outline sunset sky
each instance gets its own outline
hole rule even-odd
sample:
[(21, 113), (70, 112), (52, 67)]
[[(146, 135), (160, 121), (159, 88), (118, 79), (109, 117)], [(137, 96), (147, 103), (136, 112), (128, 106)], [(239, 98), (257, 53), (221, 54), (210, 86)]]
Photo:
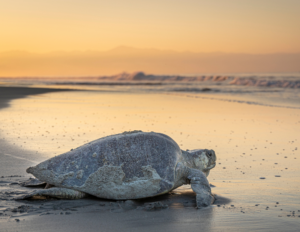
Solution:
[(9, 1), (1, 1), (0, 16), (0, 52), (6, 51), (17, 50), (42, 53), (56, 51), (84, 51), (88, 50), (97, 51), (109, 50), (121, 45), (139, 48), (153, 48), (165, 50), (200, 52), (256, 53), (275, 53), (280, 52), (293, 53), (300, 52), (300, 0), (161, 0), (142, 1), (138, 0), (111, 0), (107, 1), (91, 0), (11, 0)]

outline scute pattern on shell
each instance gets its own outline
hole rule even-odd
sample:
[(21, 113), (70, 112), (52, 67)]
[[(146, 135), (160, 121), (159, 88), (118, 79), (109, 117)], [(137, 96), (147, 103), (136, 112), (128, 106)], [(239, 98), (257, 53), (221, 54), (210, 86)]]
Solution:
[[(41, 180), (59, 187), (65, 187), (81, 191), (80, 186), (83, 186), (90, 176), (102, 167), (107, 166), (121, 167), (125, 175), (123, 179), (124, 184), (135, 180), (148, 177), (144, 175), (145, 167), (152, 167), (162, 179), (159, 184), (160, 188), (155, 195), (166, 192), (174, 187), (175, 175), (175, 167), (181, 155), (181, 150), (175, 141), (168, 136), (159, 133), (149, 132), (135, 131), (133, 132), (127, 132), (98, 139), (73, 150), (45, 161), (35, 167), (27, 169), (31, 173)], [(85, 185), (84, 192), (92, 194), (96, 191), (93, 189), (90, 192)], [(102, 188), (100, 186), (91, 186), (89, 188)], [(59, 178), (52, 178), (55, 176), (59, 176)], [(139, 197), (147, 197), (146, 195)]]

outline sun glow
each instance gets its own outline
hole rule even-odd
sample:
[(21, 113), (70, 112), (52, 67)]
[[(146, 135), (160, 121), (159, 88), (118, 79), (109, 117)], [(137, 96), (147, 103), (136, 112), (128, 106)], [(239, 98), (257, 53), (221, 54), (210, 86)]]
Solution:
[(121, 45), (143, 48), (167, 49), (178, 51), (205, 52), (265, 53), (286, 52), (300, 52), (300, 17), (299, 13), (300, 2), (292, 0), (283, 1), (277, 0), (266, 0), (262, 1), (254, 0), (238, 1), (234, 0), (222, 1), (198, 1), (194, 0), (182, 1), (156, 0), (149, 2), (133, 0), (125, 1), (116, 0), (112, 1), (98, 1), (94, 0), (84, 1), (77, 0), (73, 1), (41, 1), (29, 0), (25, 2), (20, 0), (2, 2), (0, 13), (1, 27), (1, 36), (0, 51), (15, 50), (24, 50), (32, 52), (48, 52), (57, 51), (90, 50), (105, 51)]

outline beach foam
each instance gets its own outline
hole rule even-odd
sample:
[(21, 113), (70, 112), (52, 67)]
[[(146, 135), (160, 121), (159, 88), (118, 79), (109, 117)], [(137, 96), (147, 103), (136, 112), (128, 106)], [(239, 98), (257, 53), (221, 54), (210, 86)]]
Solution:
[(0, 78), (0, 86), (15, 86), (44, 87), (58, 89), (62, 89), (95, 90), (105, 92), (138, 92), (151, 93), (155, 92), (160, 93), (189, 95), (194, 94), (200, 97), (222, 100), (223, 101), (233, 101), (241, 103), (290, 108), (300, 108), (300, 73), (262, 74), (264, 73), (250, 74), (243, 73), (237, 74), (228, 74), (184, 75), (156, 75), (146, 74), (142, 72), (128, 73), (124, 72), (116, 75), (108, 76), (73, 78), (37, 78)]

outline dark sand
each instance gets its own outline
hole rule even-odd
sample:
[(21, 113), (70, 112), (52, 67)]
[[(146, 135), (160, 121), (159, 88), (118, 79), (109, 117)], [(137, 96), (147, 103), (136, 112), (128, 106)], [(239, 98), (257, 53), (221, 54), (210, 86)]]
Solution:
[(0, 85), (0, 108), (8, 107), (9, 106), (9, 102), (14, 99), (22, 98), (26, 97), (30, 95), (34, 95), (46, 93), (56, 92), (67, 91), (72, 91), (69, 89), (63, 89), (43, 88), (38, 88), (18, 87), (1, 87)]
[[(300, 173), (297, 165), (298, 151), (281, 151), (284, 149), (289, 150), (296, 145), (286, 144), (284, 139), (287, 135), (275, 137), (271, 133), (275, 147), (255, 154), (255, 148), (261, 149), (266, 146), (271, 146), (269, 140), (268, 145), (251, 138), (256, 132), (251, 133), (251, 128), (246, 128), (248, 140), (239, 135), (233, 137), (234, 131), (244, 130), (235, 119), (246, 116), (238, 113), (244, 109), (236, 110), (237, 118), (227, 114), (233, 109), (224, 109), (234, 103), (221, 103), (225, 108), (219, 107), (217, 111), (226, 115), (227, 123), (231, 125), (230, 132), (224, 137), (216, 136), (208, 131), (203, 139), (208, 148), (216, 149), (219, 162), (217, 167), (211, 171), (209, 178), (213, 185), (212, 191), (217, 194), (217, 200), (213, 206), (199, 210), (195, 209), (195, 195), (187, 185), (163, 196), (133, 201), (111, 201), (91, 197), (87, 199), (77, 200), (59, 200), (53, 199), (37, 201), (14, 201), (13, 198), (33, 189), (20, 186), (21, 182), (27, 180), (30, 176), (24, 172), (26, 168), (48, 157), (51, 149), (41, 153), (28, 149), (41, 141), (50, 139), (45, 137), (37, 142), (33, 142), (24, 148), (20, 147), (16, 140), (8, 141), (5, 133), (10, 125), (6, 125), (0, 132), (0, 231), (129, 231), (286, 231), (298, 231), (300, 227), (299, 183), (299, 179), (292, 179)], [(38, 96), (56, 97), (61, 100), (60, 90), (48, 89), (20, 88), (0, 88), (0, 107), (8, 107), (11, 100), (37, 94), (47, 94)], [(277, 109), (253, 106), (241, 106), (237, 104), (238, 107), (252, 107), (249, 112), (257, 109), (264, 114), (257, 128), (273, 128), (273, 133), (291, 130), (285, 120)], [(106, 109), (101, 105), (101, 114), (108, 112), (107, 118), (104, 124), (114, 122), (114, 128), (108, 134), (118, 133), (118, 122), (108, 116), (115, 109), (119, 111), (122, 107), (119, 102), (110, 102)], [(189, 123), (194, 118), (188, 117), (182, 128), (190, 128), (190, 134), (186, 135), (184, 130), (185, 140), (178, 137), (174, 139), (185, 146), (185, 142), (194, 141), (198, 135), (193, 133), (194, 128)], [(147, 209), (146, 205), (158, 201), (169, 207), (160, 209)], [(170, 101), (176, 100), (176, 104), (189, 104), (196, 105), (189, 99), (176, 97)], [(205, 117), (215, 120), (214, 124), (218, 125), (218, 120), (212, 112), (203, 113), (200, 119), (205, 121)], [(269, 118), (277, 112), (281, 122), (276, 129)], [(159, 125), (162, 131), (177, 137), (180, 132), (172, 131), (165, 126)], [(147, 109), (152, 109), (153, 113), (161, 117), (157, 122), (169, 123), (163, 116), (148, 105)], [(26, 133), (29, 127), (25, 130), (18, 125), (11, 125), (11, 129)], [(220, 105), (217, 101), (207, 101), (206, 107), (215, 104)], [(277, 170), (274, 166), (274, 160), (280, 164), (285, 164)], [(11, 109), (7, 108), (7, 112), (2, 114), (6, 121)], [(81, 130), (88, 137), (88, 125)], [(81, 103), (70, 96), (79, 106), (84, 107), (85, 102)], [(69, 141), (64, 150), (70, 149), (73, 144)], [(299, 114), (298, 111), (289, 110), (287, 114)], [(19, 103), (11, 108), (16, 109), (23, 106)], [(273, 158), (273, 153), (277, 150), (280, 155)], [(151, 96), (151, 100), (156, 101), (159, 96)], [(149, 115), (140, 110), (136, 110), (141, 115)], [(137, 127), (143, 127), (134, 117)], [(129, 97), (120, 94), (116, 99)], [(74, 132), (66, 127), (66, 134)], [(278, 173), (283, 177), (277, 178), (273, 175)], [(104, 98), (109, 95), (98, 93)], [(44, 121), (42, 123), (52, 125), (50, 122)], [(166, 96), (162, 96), (161, 100), (165, 101)], [(22, 113), (29, 114), (31, 109)], [(209, 142), (215, 138), (218, 142)], [(213, 127), (208, 122), (206, 127)], [(256, 139), (261, 139), (263, 132)], [(115, 96), (109, 94), (110, 100)], [(0, 117), (0, 127), (3, 121)], [(291, 171), (283, 169), (290, 167)], [(60, 152), (61, 147), (55, 149)], [(267, 179), (258, 179), (265, 176)], [(283, 157), (287, 154), (289, 159)], [(170, 128), (175, 128), (171, 123)], [(64, 141), (60, 136), (59, 141)], [(43, 97), (40, 101), (45, 102)], [(248, 152), (252, 153), (250, 158)], [(92, 98), (96, 100), (94, 94)], [(221, 134), (226, 132), (221, 130)]]

